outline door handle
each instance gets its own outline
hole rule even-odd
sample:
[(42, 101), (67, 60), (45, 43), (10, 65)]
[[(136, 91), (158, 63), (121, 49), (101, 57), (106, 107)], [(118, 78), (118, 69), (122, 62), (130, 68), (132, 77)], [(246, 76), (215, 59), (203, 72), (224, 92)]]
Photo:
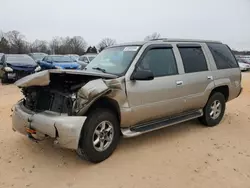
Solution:
[(209, 80), (213, 80), (213, 76), (208, 76), (207, 79)]
[(176, 85), (179, 86), (183, 85), (183, 81), (178, 81), (177, 80)]

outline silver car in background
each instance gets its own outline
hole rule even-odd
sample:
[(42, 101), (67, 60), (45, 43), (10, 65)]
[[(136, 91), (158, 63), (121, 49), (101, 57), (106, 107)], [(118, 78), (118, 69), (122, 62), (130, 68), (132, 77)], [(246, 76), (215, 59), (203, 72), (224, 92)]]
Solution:
[(96, 54), (87, 54), (80, 56), (78, 60), (80, 63), (84, 63), (88, 64), (98, 55)]
[(241, 61), (238, 61), (239, 66), (241, 71), (249, 71), (250, 69), (250, 64), (245, 63)]

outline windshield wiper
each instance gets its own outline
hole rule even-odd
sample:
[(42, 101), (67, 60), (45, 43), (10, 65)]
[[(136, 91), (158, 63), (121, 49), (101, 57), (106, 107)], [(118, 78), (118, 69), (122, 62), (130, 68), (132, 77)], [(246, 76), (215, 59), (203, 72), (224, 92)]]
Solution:
[(105, 73), (107, 71), (105, 69), (98, 67), (92, 67), (92, 69), (101, 71), (101, 72)]

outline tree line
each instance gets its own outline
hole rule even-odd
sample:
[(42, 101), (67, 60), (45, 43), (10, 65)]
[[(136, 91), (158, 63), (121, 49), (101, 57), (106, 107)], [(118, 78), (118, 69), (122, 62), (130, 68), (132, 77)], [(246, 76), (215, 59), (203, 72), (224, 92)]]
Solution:
[[(0, 31), (0, 53), (22, 54), (34, 52), (41, 52), (49, 54), (76, 54), (81, 55), (87, 53), (96, 53), (99, 51), (101, 51), (107, 47), (116, 44), (116, 40), (111, 38), (105, 38), (100, 41), (97, 45), (97, 47), (93, 46), (89, 46), (83, 37), (79, 36), (67, 37), (55, 37), (50, 41), (41, 40), (37, 39), (33, 42), (28, 42), (23, 34), (18, 31), (14, 30), (13, 31), (3, 32)], [(155, 32), (153, 34), (146, 36), (144, 40), (148, 40), (160, 38), (160, 34)]]

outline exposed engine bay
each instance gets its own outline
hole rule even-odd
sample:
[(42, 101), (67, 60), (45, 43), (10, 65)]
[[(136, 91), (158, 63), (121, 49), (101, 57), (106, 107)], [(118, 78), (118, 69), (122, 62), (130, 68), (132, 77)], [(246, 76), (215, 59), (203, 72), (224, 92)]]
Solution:
[[(37, 75), (41, 74), (40, 78), (40, 82), (36, 83), (38, 75), (32, 79), (32, 75), (28, 76), (30, 79), (31, 86), (27, 85), (27, 81), (21, 80), (15, 84), (22, 88), (22, 91), (25, 97), (23, 103), (25, 107), (32, 111), (36, 112), (40, 112), (48, 110), (59, 113), (65, 113), (69, 115), (75, 115), (78, 110), (73, 110), (73, 105), (76, 108), (80, 108), (79, 104), (74, 104), (80, 96), (81, 102), (84, 103), (88, 101), (90, 96), (94, 97), (100, 93), (104, 92), (108, 90), (108, 88), (103, 81), (100, 81), (103, 76), (102, 75), (84, 74), (71, 74), (67, 71), (64, 73), (58, 73), (55, 71), (47, 72), (42, 73), (37, 73)], [(86, 89), (82, 91), (79, 90), (86, 85)], [(110, 76), (105, 76), (107, 80), (111, 78)], [(49, 77), (49, 81), (46, 81), (47, 77)], [(23, 88), (24, 83), (26, 84)], [(24, 78), (27, 79), (27, 77)], [(23, 81), (23, 83), (20, 82)]]

